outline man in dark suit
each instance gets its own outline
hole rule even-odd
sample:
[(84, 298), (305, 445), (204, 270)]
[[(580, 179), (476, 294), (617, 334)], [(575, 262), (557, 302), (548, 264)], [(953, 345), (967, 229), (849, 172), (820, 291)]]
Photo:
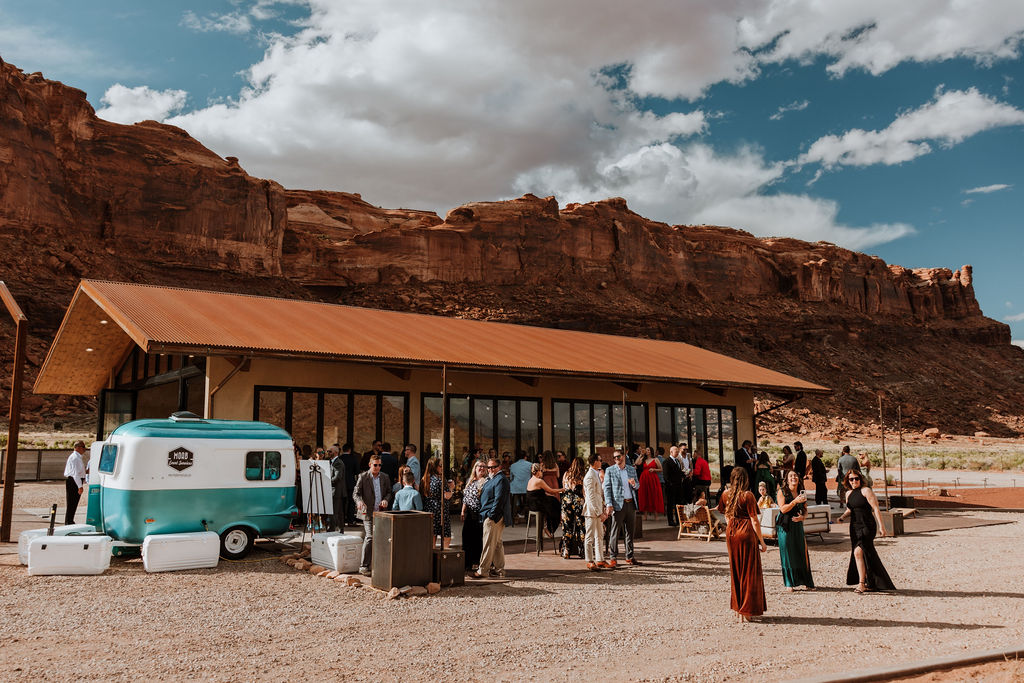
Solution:
[(369, 469), (359, 475), (355, 485), (354, 494), (357, 515), (363, 522), (365, 536), (363, 541), (361, 561), (359, 572), (364, 575), (370, 575), (372, 558), (373, 516), (374, 512), (388, 509), (391, 501), (392, 491), (392, 484), (387, 474), (381, 471), (381, 459), (379, 455), (371, 455), (369, 461)]
[(800, 441), (795, 441), (794, 446), (796, 452), (794, 464), (794, 470), (800, 478), (801, 483), (800, 485), (802, 490), (803, 487), (803, 480), (806, 478), (808, 470), (807, 456)]
[(379, 439), (375, 439), (372, 444), (371, 450), (366, 451), (361, 458), (359, 472), (367, 471), (369, 468), (370, 457), (374, 455), (380, 456), (382, 452), (382, 443)]
[(743, 467), (747, 470), (748, 478), (748, 482), (754, 482), (754, 477), (757, 457), (750, 440), (744, 440), (741, 445), (740, 449), (736, 451), (735, 458), (735, 465)]
[(333, 529), (344, 531), (348, 498), (348, 493), (346, 479), (346, 469), (337, 446), (331, 446), (327, 451), (331, 466), (331, 480), (333, 496)]
[(398, 460), (391, 452), (391, 444), (384, 441), (380, 455), (382, 462), (382, 471), (387, 474), (393, 482), (397, 482), (398, 478), (398, 471), (399, 467)]
[(683, 484), (683, 473), (677, 462), (678, 450), (677, 446), (671, 446), (668, 457), (664, 459), (662, 464), (665, 481), (665, 510), (667, 521), (670, 526), (678, 526), (679, 522), (676, 507), (679, 502)]
[(342, 446), (340, 458), (344, 464), (345, 470), (346, 504), (346, 523), (355, 525), (356, 521), (354, 498), (353, 494), (360, 461), (358, 456), (353, 451), (352, 443), (346, 443)]

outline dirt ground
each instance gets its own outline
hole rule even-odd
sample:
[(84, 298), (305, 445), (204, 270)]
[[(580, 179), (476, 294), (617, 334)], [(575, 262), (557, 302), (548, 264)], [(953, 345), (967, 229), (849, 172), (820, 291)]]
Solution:
[(955, 681), (985, 683), (1018, 683), (1024, 680), (1024, 661), (1018, 660), (994, 662), (951, 670), (933, 672), (918, 676), (908, 678), (894, 679), (900, 683), (946, 683)]
[[(508, 547), (508, 579), (443, 590), (438, 596), (387, 601), (370, 588), (352, 588), (285, 567), (273, 554), (258, 549), (247, 562), (221, 563), (217, 569), (146, 575), (139, 560), (114, 559), (105, 575), (88, 577), (30, 577), (8, 547), (0, 560), (0, 631), (5, 637), (0, 666), (7, 680), (129, 680), (143, 676), (156, 680), (279, 680), (343, 678), (350, 680), (576, 680), (582, 678), (648, 680), (775, 680), (808, 677), (1016, 645), (1024, 640), (1024, 592), (1020, 589), (1024, 514), (972, 511), (949, 516), (1011, 523), (915, 534), (877, 542), (881, 556), (900, 591), (894, 594), (855, 595), (844, 583), (850, 550), (841, 530), (809, 545), (818, 591), (787, 593), (783, 588), (777, 548), (763, 555), (768, 611), (757, 623), (739, 625), (729, 607), (729, 573), (723, 541), (673, 540), (664, 532), (637, 543), (641, 567), (591, 574), (577, 561), (522, 553), (520, 544)], [(60, 493), (59, 485), (41, 484), (16, 487), (16, 508), (40, 508)]]

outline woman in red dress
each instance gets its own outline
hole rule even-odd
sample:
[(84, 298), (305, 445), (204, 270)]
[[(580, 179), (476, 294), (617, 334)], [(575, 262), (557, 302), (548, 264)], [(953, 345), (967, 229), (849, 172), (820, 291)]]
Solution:
[(761, 562), (759, 552), (765, 552), (767, 548), (761, 533), (757, 506), (754, 496), (748, 489), (748, 475), (744, 467), (734, 467), (730, 479), (730, 487), (721, 497), (717, 509), (727, 517), (726, 539), (730, 565), (731, 587), (731, 608), (739, 614), (741, 622), (749, 622), (753, 617), (762, 615), (766, 609), (766, 602)]
[(659, 477), (657, 473), (661, 470), (661, 465), (654, 456), (650, 447), (645, 447), (642, 458), (637, 461), (635, 466), (640, 473), (638, 499), (638, 509), (642, 514), (651, 513), (659, 513), (664, 511), (663, 495)]

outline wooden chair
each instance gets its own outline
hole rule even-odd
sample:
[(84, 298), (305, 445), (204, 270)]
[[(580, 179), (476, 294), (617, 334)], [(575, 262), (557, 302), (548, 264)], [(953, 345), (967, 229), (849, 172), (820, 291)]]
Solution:
[[(684, 519), (685, 515), (684, 505), (677, 505), (677, 513), (680, 517), (680, 527), (676, 540), (686, 537), (704, 538), (708, 543), (712, 537), (718, 538), (724, 528), (719, 520), (714, 517), (708, 507), (704, 506), (698, 507), (690, 517)], [(707, 529), (703, 532), (698, 531), (702, 525)]]

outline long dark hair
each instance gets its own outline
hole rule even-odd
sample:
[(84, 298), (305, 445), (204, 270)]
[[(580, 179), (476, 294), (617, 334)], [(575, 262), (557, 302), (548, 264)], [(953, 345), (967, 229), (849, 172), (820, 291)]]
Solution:
[(733, 468), (730, 477), (730, 487), (729, 497), (726, 503), (726, 515), (729, 517), (734, 517), (740, 500), (746, 496), (742, 495), (747, 492), (748, 484), (748, 476), (745, 468), (737, 466)]
[[(791, 503), (796, 497), (791, 490), (788, 481), (790, 473), (796, 474), (794, 470), (789, 470), (786, 475), (785, 479), (781, 488), (783, 495), (784, 502), (787, 504)], [(806, 509), (806, 504), (799, 504), (789, 512), (791, 515), (795, 515)]]

